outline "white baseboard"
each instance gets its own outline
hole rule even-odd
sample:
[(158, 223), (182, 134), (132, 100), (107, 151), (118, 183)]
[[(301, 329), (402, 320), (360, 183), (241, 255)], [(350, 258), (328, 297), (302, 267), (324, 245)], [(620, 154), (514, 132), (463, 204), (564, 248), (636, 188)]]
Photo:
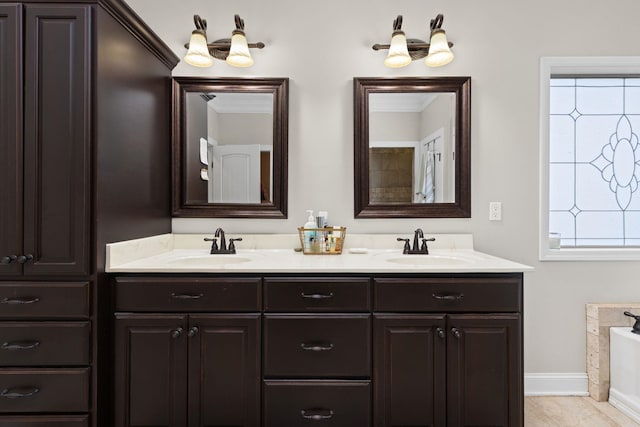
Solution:
[(530, 373), (524, 375), (524, 388), (525, 396), (545, 396), (549, 395), (566, 396), (588, 396), (588, 378), (586, 373)]
[(610, 388), (609, 403), (631, 418), (636, 422), (640, 423), (640, 403), (636, 397), (634, 398), (619, 392), (614, 388)]

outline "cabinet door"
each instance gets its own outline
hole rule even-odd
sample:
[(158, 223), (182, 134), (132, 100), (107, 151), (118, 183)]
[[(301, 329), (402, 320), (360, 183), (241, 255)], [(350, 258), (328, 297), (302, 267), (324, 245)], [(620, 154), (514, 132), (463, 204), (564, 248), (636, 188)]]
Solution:
[(374, 412), (375, 426), (395, 427), (406, 426), (445, 426), (445, 381), (446, 367), (445, 321), (443, 315), (374, 315), (374, 378)]
[(448, 319), (448, 359), (447, 374), (448, 426), (522, 426), (523, 387), (521, 325), (519, 314), (511, 315), (450, 315)]
[(90, 200), (90, 149), (91, 133), (90, 120), (92, 115), (90, 99), (90, 50), (91, 46), (90, 27), (91, 6), (61, 4), (25, 5), (24, 163), (24, 254), (33, 256), (32, 260), (24, 264), (24, 274), (30, 275), (65, 274), (85, 275), (89, 273), (89, 244), (91, 235), (89, 226)]
[(11, 260), (11, 256), (20, 255), (22, 247), (22, 111), (22, 30), (21, 5), (0, 5), (0, 181), (2, 185), (0, 192), (0, 276), (7, 275), (17, 275), (20, 271), (20, 264)]
[(115, 411), (115, 427), (183, 427), (187, 425), (186, 399), (187, 393), (187, 352), (186, 315), (161, 315), (117, 314), (115, 322), (115, 380), (114, 389)]
[(190, 315), (189, 334), (189, 427), (241, 426), (250, 427), (259, 425), (260, 403), (260, 314), (244, 314), (240, 315)]

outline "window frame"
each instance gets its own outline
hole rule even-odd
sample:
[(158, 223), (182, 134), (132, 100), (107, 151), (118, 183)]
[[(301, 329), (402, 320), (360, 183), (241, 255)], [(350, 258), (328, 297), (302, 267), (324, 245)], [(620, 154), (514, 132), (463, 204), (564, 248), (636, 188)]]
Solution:
[(623, 57), (542, 57), (540, 61), (540, 96), (539, 153), (540, 179), (539, 202), (539, 261), (617, 261), (640, 260), (640, 248), (632, 247), (567, 247), (556, 249), (549, 249), (549, 163), (550, 141), (549, 129), (550, 125), (550, 79), (552, 75), (617, 75), (640, 75), (640, 56), (627, 56)]

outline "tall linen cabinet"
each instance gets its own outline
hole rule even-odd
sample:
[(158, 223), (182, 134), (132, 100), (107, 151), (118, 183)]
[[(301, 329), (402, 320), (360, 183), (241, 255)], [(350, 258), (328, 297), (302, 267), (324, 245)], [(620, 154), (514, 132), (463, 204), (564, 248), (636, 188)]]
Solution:
[(99, 0), (11, 2), (0, 0), (0, 245), (0, 426), (109, 426), (109, 372), (108, 294), (104, 271), (105, 243), (170, 232), (170, 113), (171, 107), (170, 74), (179, 59), (121, 0)]

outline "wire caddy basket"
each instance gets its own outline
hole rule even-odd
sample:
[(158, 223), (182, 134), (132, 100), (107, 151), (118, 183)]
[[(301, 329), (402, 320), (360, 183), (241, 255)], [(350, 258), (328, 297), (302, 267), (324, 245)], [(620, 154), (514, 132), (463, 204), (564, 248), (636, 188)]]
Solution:
[(299, 236), (303, 254), (310, 255), (341, 255), (346, 235), (346, 227), (307, 228), (298, 227)]

